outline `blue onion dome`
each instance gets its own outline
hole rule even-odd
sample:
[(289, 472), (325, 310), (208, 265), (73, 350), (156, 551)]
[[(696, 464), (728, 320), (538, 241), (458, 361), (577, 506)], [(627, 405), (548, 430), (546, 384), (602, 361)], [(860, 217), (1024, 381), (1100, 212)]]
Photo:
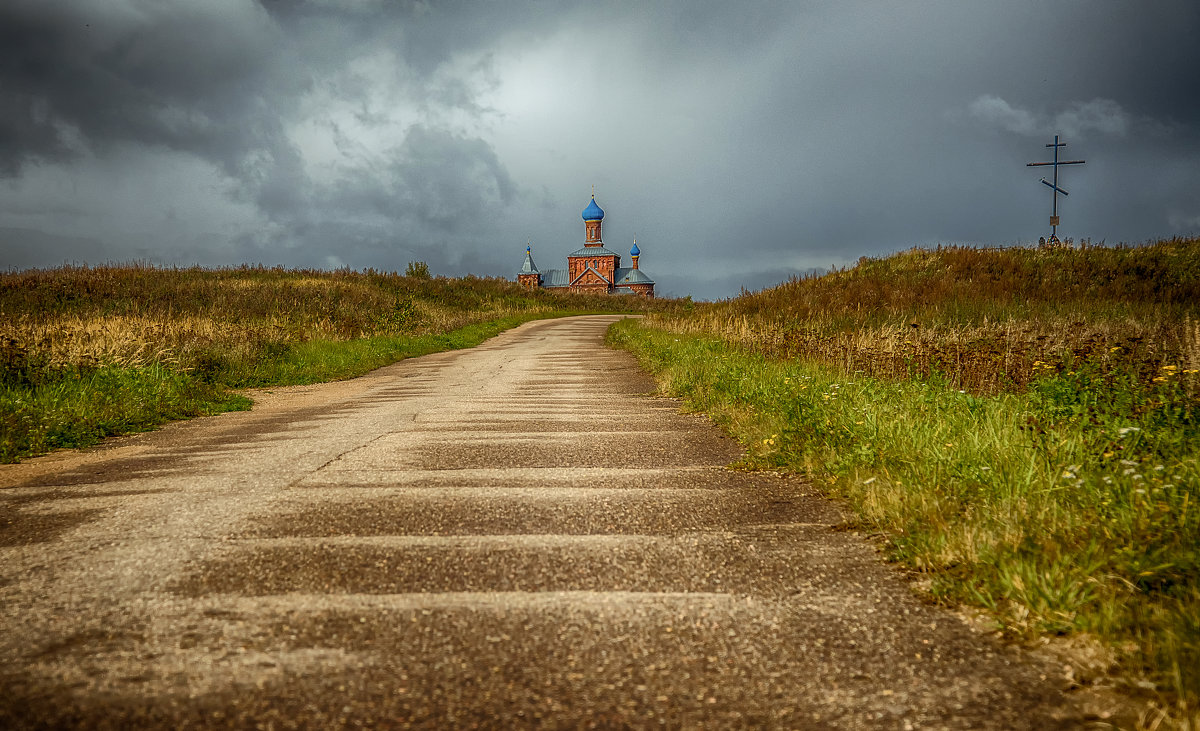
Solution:
[(640, 256), (640, 251), (635, 241), (630, 251), (630, 256)]
[(604, 218), (604, 211), (597, 205), (593, 195), (588, 207), (583, 210), (582, 215), (583, 220), (587, 221), (600, 220)]

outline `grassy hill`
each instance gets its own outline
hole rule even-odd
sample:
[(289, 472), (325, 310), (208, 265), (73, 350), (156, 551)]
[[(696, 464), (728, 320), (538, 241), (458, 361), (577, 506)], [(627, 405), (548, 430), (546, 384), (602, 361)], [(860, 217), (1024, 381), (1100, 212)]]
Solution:
[(985, 608), (1003, 632), (1022, 637), (1061, 636), (1095, 638), (1104, 650), (1077, 668), (1077, 677), (1103, 677), (1112, 671), (1153, 707), (1195, 724), (1200, 691), (1200, 282), (1200, 239), (1177, 239), (1136, 247), (1041, 250), (964, 248), (918, 249), (716, 303), (619, 324), (609, 337), (634, 352), (657, 376), (662, 389), (711, 414), (749, 447), (747, 466), (804, 471), (857, 514), (853, 527), (885, 537), (887, 554), (916, 571), (933, 599)]
[(396, 273), (268, 269), (171, 269), (137, 266), (71, 267), (0, 274), (0, 462), (56, 448), (88, 445), (107, 435), (149, 428), (166, 420), (249, 406), (233, 389), (312, 382), (351, 377), (405, 357), (475, 344), (506, 328), (531, 319), (586, 312), (647, 311), (671, 306), (670, 301), (529, 291), (502, 279), (401, 276)]
[(1127, 365), (1136, 363), (1148, 374), (1164, 363), (1187, 361), (1200, 365), (1200, 241), (1175, 239), (1140, 247), (1067, 249), (983, 249), (963, 247), (916, 249), (881, 259), (861, 259), (855, 268), (798, 280), (701, 309), (676, 325), (718, 335), (770, 356), (811, 358), (886, 378), (941, 373), (952, 385), (979, 393), (1023, 388), (1050, 363), (1056, 369), (1078, 362), (1115, 357)]

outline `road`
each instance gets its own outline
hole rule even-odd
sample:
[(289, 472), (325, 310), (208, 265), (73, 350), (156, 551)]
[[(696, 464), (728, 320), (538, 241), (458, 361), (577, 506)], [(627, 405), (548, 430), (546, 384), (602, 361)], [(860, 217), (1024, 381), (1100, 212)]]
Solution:
[(259, 393), (255, 410), (179, 423), (84, 452), (64, 452), (0, 469), (0, 727), (467, 728), (1073, 728), (1085, 720), (1053, 667), (983, 635), (952, 614), (921, 602), (864, 538), (838, 527), (842, 514), (800, 478), (727, 469), (740, 449), (702, 417), (680, 414), (678, 403), (651, 395), (653, 385), (628, 354), (605, 349), (602, 335), (612, 316), (528, 323), (474, 349), (414, 358), (352, 381)]

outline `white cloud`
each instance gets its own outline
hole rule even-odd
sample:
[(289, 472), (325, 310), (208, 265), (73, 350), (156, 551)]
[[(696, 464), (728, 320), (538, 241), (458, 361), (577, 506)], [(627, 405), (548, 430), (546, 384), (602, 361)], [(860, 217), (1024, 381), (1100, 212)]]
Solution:
[(1130, 118), (1119, 103), (1111, 99), (1096, 98), (1086, 102), (1073, 102), (1068, 108), (1053, 115), (1038, 114), (1026, 109), (1015, 107), (999, 96), (986, 94), (978, 97), (967, 106), (970, 115), (981, 121), (1013, 133), (1030, 136), (1042, 136), (1050, 134), (1060, 134), (1071, 137), (1086, 137), (1093, 132), (1108, 136), (1124, 137), (1130, 125)]
[(982, 95), (972, 102), (968, 108), (971, 115), (983, 121), (1000, 127), (1008, 131), (1026, 135), (1039, 133), (1039, 126), (1033, 114), (1026, 110), (1013, 107), (1002, 98), (992, 95)]
[(1089, 131), (1096, 131), (1106, 135), (1123, 136), (1129, 127), (1129, 116), (1118, 103), (1110, 99), (1097, 98), (1083, 103), (1076, 102), (1067, 110), (1056, 115), (1054, 119), (1054, 127), (1063, 133), (1072, 136), (1086, 136)]

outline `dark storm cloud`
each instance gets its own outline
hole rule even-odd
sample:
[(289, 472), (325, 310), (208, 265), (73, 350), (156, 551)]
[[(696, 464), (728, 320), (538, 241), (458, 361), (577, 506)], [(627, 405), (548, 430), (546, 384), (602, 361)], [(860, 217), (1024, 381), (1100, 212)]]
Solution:
[[(405, 33), (404, 24), (429, 13), (418, 4), (385, 3), (342, 6), (293, 3), (131, 3), (103, 9), (85, 3), (32, 2), (7, 3), (0, 11), (0, 87), (5, 95), (0, 113), (0, 173), (14, 177), (30, 164), (65, 161), (88, 154), (119, 154), (120, 145), (159, 147), (191, 153), (214, 163), (232, 179), (232, 194), (251, 202), (285, 231), (248, 236), (294, 252), (317, 230), (325, 247), (331, 236), (347, 238), (337, 249), (354, 252), (383, 235), (355, 234), (365, 224), (345, 220), (367, 211), (386, 219), (375, 226), (422, 237), (471, 231), (492, 202), (511, 200), (514, 184), (488, 143), (417, 124), (395, 149), (369, 150), (373, 164), (341, 179), (318, 182), (310, 178), (302, 154), (286, 132), (302, 94), (313, 89), (313, 78), (331, 79), (331, 96), (351, 106), (370, 94), (369, 83), (347, 71), (347, 43), (373, 48), (397, 46), (422, 63), (399, 82), (416, 88), (415, 96), (441, 107), (482, 113), (469, 88), (455, 78), (439, 80), (422, 76), (453, 51), (452, 44), (429, 46), (439, 37), (464, 39), (444, 22), (422, 28), (423, 33)], [(371, 126), (371, 112), (363, 107), (357, 119)], [(321, 225), (317, 219), (342, 222), (337, 231)], [(466, 23), (481, 34), (487, 23)]]
[(1040, 158), (1056, 132), (1089, 164), (1064, 172), (1071, 194), (1062, 212), (1072, 234), (1113, 241), (1200, 231), (1200, 97), (1192, 93), (1200, 63), (1200, 5), (1184, 0), (1149, 4), (1111, 0), (990, 4), (951, 2), (663, 2), (654, 4), (360, 0), (7, 0), (0, 13), (0, 265), (55, 263), (79, 250), (162, 261), (402, 268), (408, 260), (425, 259), (439, 272), (511, 275), (529, 238), (544, 267), (559, 266), (581, 236), (578, 215), (594, 182), (608, 211), (605, 239), (622, 252), (637, 231), (645, 268), (676, 293), (721, 298), (796, 274), (920, 244), (1029, 242), (1044, 232), (1049, 201), (1026, 162)]
[[(294, 201), (283, 200), (276, 209), (271, 201), (261, 205), (272, 217), (288, 222), (292, 248), (323, 251), (328, 247), (333, 253), (312, 257), (309, 264), (322, 265), (330, 255), (339, 263), (371, 261), (373, 265), (401, 269), (408, 260), (423, 259), (442, 271), (457, 267), (463, 259), (450, 245), (464, 238), (484, 237), (497, 210), (513, 200), (515, 185), (489, 145), (480, 140), (457, 136), (445, 131), (418, 126), (409, 131), (404, 141), (377, 170), (317, 187), (305, 202), (303, 214), (297, 211)], [(273, 259), (279, 241), (247, 242), (247, 249), (258, 260)]]
[(287, 107), (289, 97), (303, 89), (307, 79), (286, 72), (287, 47), (277, 30), (255, 6), (238, 3), (144, 3), (111, 5), (30, 0), (16, 0), (0, 6), (0, 87), (6, 91), (2, 114), (6, 124), (0, 160), (11, 175), (24, 163), (41, 158), (58, 159), (81, 154), (88, 148), (102, 151), (117, 143), (155, 145), (199, 154), (236, 173), (246, 151), (281, 147), (277, 123), (265, 109), (277, 114)]

